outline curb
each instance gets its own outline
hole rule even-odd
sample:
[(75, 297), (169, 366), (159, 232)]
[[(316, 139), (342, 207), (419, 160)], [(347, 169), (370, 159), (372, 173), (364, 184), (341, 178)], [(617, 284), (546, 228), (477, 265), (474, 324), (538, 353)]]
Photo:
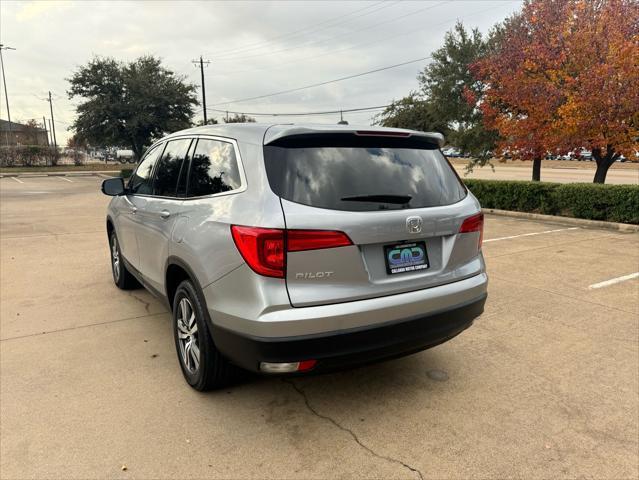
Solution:
[(484, 208), (482, 211), (487, 214), (510, 217), (544, 221), (549, 223), (553, 223), (565, 225), (571, 225), (589, 228), (597, 228), (629, 233), (635, 233), (639, 232), (639, 225), (593, 220), (533, 213)]
[(73, 177), (96, 176), (104, 178), (109, 178), (119, 175), (119, 171), (78, 171), (76, 172), (45, 172), (23, 173), (0, 173), (0, 178), (9, 178), (13, 177), (28, 178), (53, 177)]

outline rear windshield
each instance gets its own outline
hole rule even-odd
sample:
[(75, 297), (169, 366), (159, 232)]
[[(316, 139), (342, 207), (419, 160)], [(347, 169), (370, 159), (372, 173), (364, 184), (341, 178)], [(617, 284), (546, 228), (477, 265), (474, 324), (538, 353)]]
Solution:
[(272, 190), (282, 198), (298, 203), (321, 208), (348, 211), (364, 211), (406, 209), (449, 205), (457, 202), (465, 197), (466, 191), (453, 169), (435, 145), (421, 141), (406, 139), (373, 137), (363, 138), (351, 134), (316, 138), (303, 138), (287, 137), (275, 145), (271, 144), (264, 147), (265, 161), (268, 179)]

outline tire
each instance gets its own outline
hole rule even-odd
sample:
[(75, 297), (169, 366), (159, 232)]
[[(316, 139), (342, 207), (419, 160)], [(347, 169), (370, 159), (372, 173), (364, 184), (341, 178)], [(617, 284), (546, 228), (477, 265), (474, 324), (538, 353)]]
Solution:
[(132, 290), (140, 287), (139, 283), (131, 273), (127, 269), (124, 263), (116, 233), (112, 231), (109, 238), (112, 273), (114, 282), (117, 287), (123, 290)]
[(173, 301), (173, 329), (177, 355), (184, 376), (188, 384), (197, 391), (204, 391), (221, 388), (232, 382), (235, 378), (236, 369), (215, 347), (208, 328), (208, 313), (203, 300), (190, 280), (184, 280), (177, 288)]

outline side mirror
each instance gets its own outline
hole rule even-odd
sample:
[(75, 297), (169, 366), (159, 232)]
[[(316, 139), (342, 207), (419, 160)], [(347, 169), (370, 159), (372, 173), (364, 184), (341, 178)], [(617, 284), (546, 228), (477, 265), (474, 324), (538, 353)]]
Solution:
[(126, 191), (122, 177), (116, 177), (114, 178), (107, 179), (102, 182), (101, 189), (102, 193), (109, 196), (116, 196), (123, 195)]

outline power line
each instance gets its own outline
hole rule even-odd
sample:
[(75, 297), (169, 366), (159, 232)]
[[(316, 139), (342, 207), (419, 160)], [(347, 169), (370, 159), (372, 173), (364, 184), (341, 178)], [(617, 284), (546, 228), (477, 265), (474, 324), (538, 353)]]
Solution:
[(251, 97), (213, 104), (212, 106), (216, 106), (225, 105), (247, 101), (261, 99), (293, 92), (325, 85), (337, 82), (355, 78), (370, 74), (375, 73), (426, 60), (431, 58), (430, 54), (429, 56), (423, 57), (416, 59), (368, 71), (335, 79), (295, 88), (258, 96)]
[[(304, 57), (303, 61), (308, 61), (327, 56), (334, 56), (335, 54), (361, 47), (367, 47), (413, 33), (424, 30), (423, 24), (417, 28), (405, 31), (395, 35), (380, 38), (376, 40), (363, 42), (336, 50), (332, 50), (321, 54)], [(254, 73), (257, 72), (280, 70), (288, 68), (287, 65), (298, 64), (301, 60), (290, 60), (292, 61), (279, 62), (275, 67), (267, 68), (258, 68), (239, 70), (224, 71), (225, 74)], [(501, 3), (491, 7), (473, 12), (467, 15), (450, 18), (445, 21), (430, 25), (429, 28), (432, 28), (448, 24), (452, 21), (456, 21), (467, 17), (471, 17), (500, 7)]]
[(307, 116), (331, 114), (344, 113), (349, 113), (369, 111), (384, 109), (391, 105), (383, 105), (381, 106), (365, 107), (346, 109), (332, 110), (328, 111), (306, 112), (277, 113), (259, 112), (244, 112), (209, 108), (206, 110), (215, 112), (238, 115), (259, 116), (270, 116), (274, 117), (279, 116)]
[(359, 29), (349, 31), (344, 34), (338, 35), (327, 39), (317, 40), (300, 44), (294, 46), (272, 51), (265, 53), (252, 54), (247, 56), (234, 56), (226, 58), (219, 58), (218, 61), (235, 61), (249, 59), (259, 57), (271, 56), (280, 53), (307, 47), (321, 45), (343, 37), (349, 37), (359, 32), (372, 29), (384, 24), (390, 23), (407, 17), (416, 15), (418, 13), (435, 8), (453, 0), (445, 0), (434, 5), (430, 5), (399, 16), (394, 18), (385, 20)]
[[(279, 40), (296, 36), (301, 33), (310, 33), (330, 28), (352, 20), (353, 18), (343, 20), (347, 17), (351, 17), (357, 13), (377, 6), (381, 4), (386, 4), (382, 7), (362, 15), (355, 16), (354, 18), (358, 18), (395, 4), (400, 2), (387, 2), (383, 0), (373, 4), (353, 11), (347, 14), (331, 18), (317, 24), (313, 28), (307, 29), (306, 27), (276, 36), (269, 39), (229, 50), (219, 55), (213, 55), (214, 59), (248, 51), (263, 48), (269, 44), (273, 43), (275, 40)], [(322, 27), (320, 26), (328, 24), (328, 26)], [(338, 22), (332, 24), (336, 19)]]

